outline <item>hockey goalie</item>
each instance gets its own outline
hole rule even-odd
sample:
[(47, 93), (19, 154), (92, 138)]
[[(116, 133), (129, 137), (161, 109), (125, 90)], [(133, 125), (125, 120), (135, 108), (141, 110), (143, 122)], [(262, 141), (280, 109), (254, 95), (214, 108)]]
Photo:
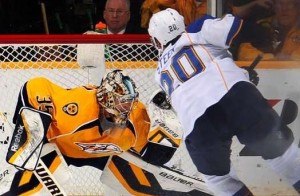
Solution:
[[(156, 183), (151, 183), (147, 186), (142, 185), (125, 187), (119, 191), (123, 194), (144, 194), (155, 195), (170, 191), (174, 192), (189, 191), (206, 191), (202, 181), (198, 187), (197, 182), (190, 181), (181, 176), (182, 179), (192, 183), (188, 185), (172, 182), (173, 186), (164, 188), (163, 184), (167, 184), (165, 176), (173, 172), (161, 167), (171, 159), (180, 143), (181, 135), (180, 126), (171, 107), (161, 92), (157, 93), (150, 102), (148, 111), (143, 103), (138, 100), (138, 93), (134, 81), (120, 70), (114, 70), (106, 75), (103, 79), (100, 86), (81, 86), (70, 89), (65, 89), (44, 78), (33, 78), (25, 83), (20, 92), (13, 120), (14, 126), (10, 142), (7, 150), (6, 161), (17, 168), (11, 187), (6, 194), (14, 195), (29, 194), (37, 194), (41, 192), (40, 184), (52, 195), (67, 195), (63, 188), (71, 176), (68, 165), (81, 166), (91, 166), (104, 171), (101, 180), (104, 184), (107, 179), (115, 178), (116, 183), (122, 185), (120, 177), (129, 180), (126, 175), (129, 166), (138, 168), (145, 173), (148, 172)], [(149, 115), (161, 118), (150, 119)], [(182, 189), (182, 184), (186, 189)]]

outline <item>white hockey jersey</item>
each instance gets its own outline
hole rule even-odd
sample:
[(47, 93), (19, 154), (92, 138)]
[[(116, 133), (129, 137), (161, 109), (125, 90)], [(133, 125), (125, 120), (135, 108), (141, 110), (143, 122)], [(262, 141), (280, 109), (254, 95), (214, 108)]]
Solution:
[(172, 105), (176, 111), (185, 131), (184, 136), (187, 136), (192, 130), (194, 126), (194, 122), (203, 114), (208, 107), (218, 102), (228, 91), (233, 85), (240, 81), (249, 81), (248, 74), (244, 69), (238, 67), (233, 60), (231, 55), (228, 50), (232, 41), (236, 36), (240, 29), (243, 21), (229, 14), (221, 18), (204, 17), (195, 22), (197, 32), (193, 33), (183, 33), (176, 43), (167, 47), (162, 54), (159, 60), (156, 75), (156, 80), (166, 92), (170, 96)]

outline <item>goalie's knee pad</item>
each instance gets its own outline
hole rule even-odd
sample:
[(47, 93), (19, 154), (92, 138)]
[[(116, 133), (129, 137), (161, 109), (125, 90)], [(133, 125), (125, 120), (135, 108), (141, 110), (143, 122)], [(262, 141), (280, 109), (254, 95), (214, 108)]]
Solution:
[(34, 170), (36, 166), (38, 158), (39, 158), (42, 147), (45, 137), (47, 131), (50, 125), (52, 118), (50, 114), (33, 109), (32, 108), (24, 107), (20, 111), (11, 140), (7, 154), (6, 158), (7, 162), (17, 167), (30, 170)]

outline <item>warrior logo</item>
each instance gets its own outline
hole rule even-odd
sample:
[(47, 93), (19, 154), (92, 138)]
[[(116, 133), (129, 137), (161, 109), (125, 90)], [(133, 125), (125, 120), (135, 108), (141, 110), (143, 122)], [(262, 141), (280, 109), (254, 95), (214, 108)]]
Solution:
[(76, 103), (68, 103), (70, 104), (65, 104), (67, 105), (63, 106), (63, 111), (69, 115), (74, 116), (78, 113), (78, 104)]
[(119, 154), (123, 152), (120, 147), (114, 144), (110, 143), (85, 143), (75, 142), (75, 144), (82, 148), (82, 150), (88, 153), (94, 154), (101, 153), (117, 153)]

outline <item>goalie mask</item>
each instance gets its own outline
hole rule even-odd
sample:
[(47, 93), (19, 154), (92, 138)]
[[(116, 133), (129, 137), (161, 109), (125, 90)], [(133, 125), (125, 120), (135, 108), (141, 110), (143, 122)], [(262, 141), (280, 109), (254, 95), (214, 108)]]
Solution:
[(103, 79), (100, 86), (97, 90), (97, 98), (98, 102), (108, 113), (112, 114), (113, 118), (113, 122), (119, 124), (125, 124), (129, 116), (129, 114), (138, 98), (138, 93), (134, 82), (129, 76), (125, 76), (120, 70), (114, 70), (106, 75)]
[(183, 16), (179, 14), (176, 10), (169, 8), (167, 9), (154, 14), (153, 15), (150, 20), (149, 25), (148, 31), (150, 36), (151, 36), (151, 40), (154, 46), (161, 52), (164, 46), (168, 45), (168, 43), (180, 35), (185, 31), (185, 27), (184, 20)]

